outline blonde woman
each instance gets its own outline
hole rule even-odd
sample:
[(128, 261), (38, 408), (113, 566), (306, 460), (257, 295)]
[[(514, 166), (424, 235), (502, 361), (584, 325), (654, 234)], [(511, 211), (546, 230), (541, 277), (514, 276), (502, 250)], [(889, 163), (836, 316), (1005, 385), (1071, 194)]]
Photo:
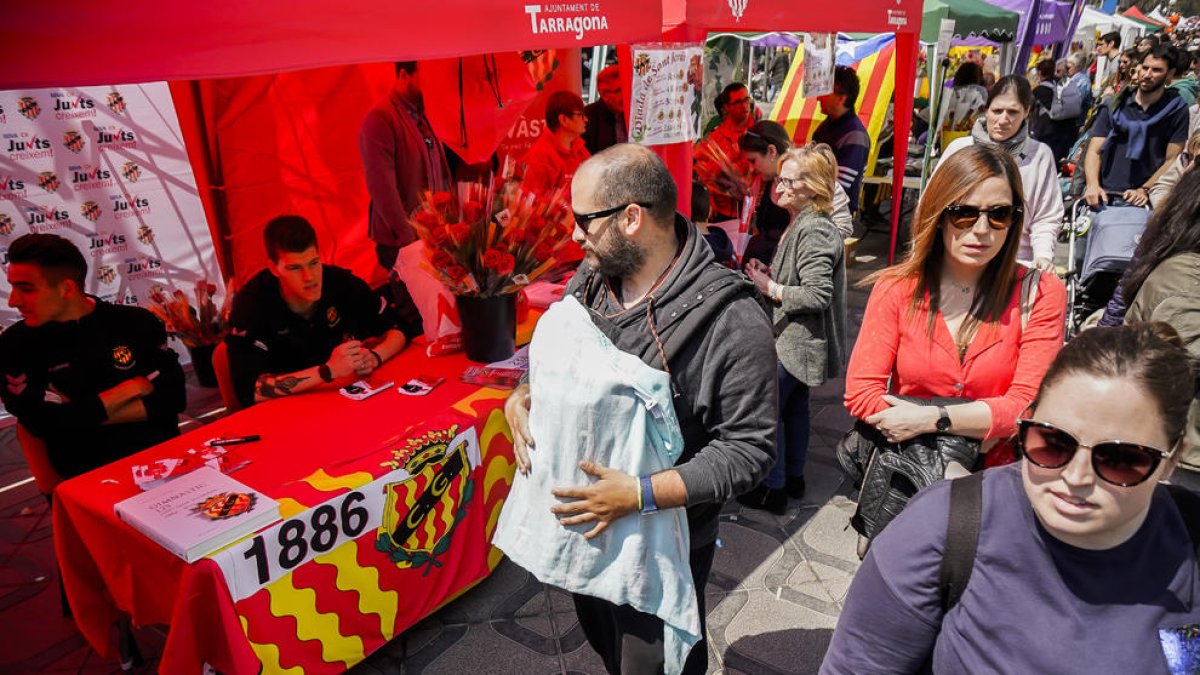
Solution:
[(780, 156), (775, 191), (778, 205), (787, 210), (791, 219), (769, 267), (756, 260), (749, 261), (746, 270), (752, 281), (772, 303), (778, 358), (780, 413), (776, 464), (762, 485), (739, 499), (743, 504), (780, 514), (786, 510), (788, 496), (802, 499), (805, 489), (803, 473), (809, 438), (809, 390), (840, 374), (846, 355), (846, 325), (844, 248), (842, 237), (831, 217), (836, 184), (836, 165), (832, 151), (824, 144), (789, 149)]

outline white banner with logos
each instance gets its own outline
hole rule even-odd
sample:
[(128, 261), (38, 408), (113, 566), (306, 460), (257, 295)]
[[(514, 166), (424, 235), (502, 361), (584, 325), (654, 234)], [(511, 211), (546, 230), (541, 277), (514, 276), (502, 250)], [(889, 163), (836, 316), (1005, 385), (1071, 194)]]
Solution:
[[(60, 234), (77, 245), (90, 263), (86, 291), (113, 303), (147, 305), (149, 287), (155, 284), (184, 291), (191, 299), (195, 282), (204, 278), (217, 285), (219, 298), (224, 298), (224, 289), (205, 213), (197, 189), (167, 83), (0, 91), (0, 265), (8, 265), (8, 249), (14, 239), (31, 232)], [(21, 320), (19, 314), (7, 305), (10, 291), (6, 275), (0, 276), (0, 328)]]
[(833, 92), (833, 77), (834, 73), (836, 40), (834, 35), (822, 33), (805, 33), (804, 38), (804, 56), (802, 86), (802, 97), (807, 98), (826, 95)]
[(636, 45), (632, 47), (633, 68), (632, 91), (629, 99), (630, 129), (630, 140), (645, 145), (656, 145), (696, 141), (700, 136), (701, 95), (703, 83), (703, 45)]

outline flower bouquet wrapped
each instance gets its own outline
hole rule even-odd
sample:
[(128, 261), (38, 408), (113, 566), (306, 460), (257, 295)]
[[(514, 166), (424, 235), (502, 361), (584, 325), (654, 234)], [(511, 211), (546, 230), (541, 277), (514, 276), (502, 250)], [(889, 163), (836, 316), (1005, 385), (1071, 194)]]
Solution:
[(150, 304), (145, 307), (157, 316), (166, 324), (168, 331), (177, 337), (189, 348), (216, 345), (222, 340), (228, 329), (228, 318), (233, 295), (232, 280), (227, 283), (225, 298), (219, 309), (214, 300), (216, 286), (205, 279), (195, 283), (194, 291), (195, 307), (192, 306), (186, 293), (178, 289), (170, 291), (159, 285), (152, 286), (149, 293)]
[(705, 138), (696, 143), (694, 151), (694, 171), (701, 181), (712, 191), (729, 196), (739, 202), (751, 193), (752, 176), (741, 169), (735, 159), (728, 156), (715, 141)]

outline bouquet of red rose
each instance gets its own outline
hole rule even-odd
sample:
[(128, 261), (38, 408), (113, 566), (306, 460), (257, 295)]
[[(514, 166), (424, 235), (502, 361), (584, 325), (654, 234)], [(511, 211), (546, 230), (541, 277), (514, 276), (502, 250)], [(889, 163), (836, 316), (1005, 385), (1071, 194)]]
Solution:
[(734, 160), (727, 155), (715, 141), (705, 138), (696, 143), (694, 150), (694, 172), (711, 191), (726, 195), (740, 202), (751, 192), (752, 175), (743, 171)]
[(151, 303), (146, 307), (166, 324), (168, 330), (175, 335), (188, 347), (194, 347), (217, 344), (222, 340), (228, 329), (228, 319), (233, 294), (232, 279), (226, 284), (226, 296), (219, 309), (214, 300), (216, 286), (206, 279), (196, 282), (194, 289), (196, 306), (192, 307), (187, 295), (181, 290), (168, 291), (160, 285), (152, 286), (149, 293)]
[(574, 219), (563, 189), (542, 197), (521, 188), (509, 171), (487, 185), (481, 183), (458, 183), (456, 192), (425, 192), (411, 222), (424, 243), (429, 266), (425, 269), (450, 289), (455, 295), (488, 297), (512, 293), (534, 281), (565, 270), (565, 265), (578, 258), (572, 250), (577, 248), (571, 241)]

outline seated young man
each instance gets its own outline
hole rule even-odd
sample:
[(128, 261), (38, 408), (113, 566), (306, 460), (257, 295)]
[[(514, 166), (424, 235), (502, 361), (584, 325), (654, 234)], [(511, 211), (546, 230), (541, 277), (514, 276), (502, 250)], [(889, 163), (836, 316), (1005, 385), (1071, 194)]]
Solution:
[(321, 263), (315, 230), (303, 217), (287, 215), (270, 220), (263, 235), (270, 266), (251, 279), (236, 295), (230, 317), (230, 331), (226, 338), (232, 380), (239, 402), (247, 407), (261, 401), (299, 393), (354, 375), (365, 377), (405, 347), (406, 337), (381, 315), (381, 304), (366, 283), (345, 269)]
[(83, 292), (87, 269), (83, 254), (67, 239), (53, 234), (27, 234), (15, 240), (9, 249), (8, 279), (12, 289), (8, 304), (19, 311), (23, 319), (0, 334), (0, 370), (4, 377), (0, 400), (27, 430), (44, 441), (51, 466), (64, 478), (74, 477), (178, 435), (178, 415), (186, 406), (184, 375), (175, 352), (168, 348), (165, 326), (150, 312), (138, 307), (113, 305)]

